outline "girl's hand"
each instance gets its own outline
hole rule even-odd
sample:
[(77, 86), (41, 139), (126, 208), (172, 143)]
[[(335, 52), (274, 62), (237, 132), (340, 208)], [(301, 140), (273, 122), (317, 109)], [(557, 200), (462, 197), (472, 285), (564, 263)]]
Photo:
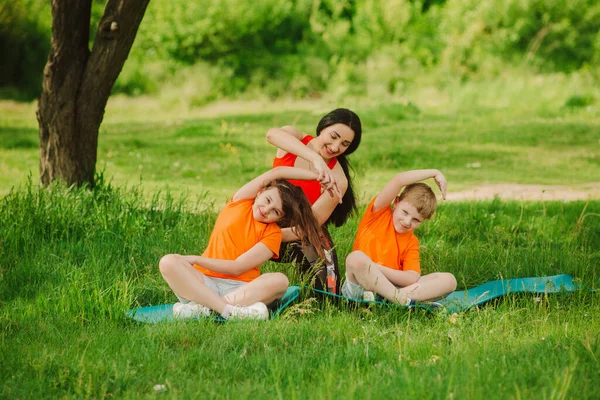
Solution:
[(435, 174), (434, 179), (441, 192), (441, 194), (444, 201), (446, 198), (447, 185), (447, 181), (445, 177), (442, 173), (438, 171), (436, 175)]

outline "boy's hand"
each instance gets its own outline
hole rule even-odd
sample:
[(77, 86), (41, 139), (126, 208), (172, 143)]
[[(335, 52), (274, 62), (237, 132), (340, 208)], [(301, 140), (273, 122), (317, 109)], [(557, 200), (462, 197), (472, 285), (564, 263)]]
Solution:
[(447, 185), (447, 181), (445, 177), (442, 173), (438, 171), (436, 175), (433, 177), (435, 181), (441, 192), (441, 194), (444, 201), (446, 198)]

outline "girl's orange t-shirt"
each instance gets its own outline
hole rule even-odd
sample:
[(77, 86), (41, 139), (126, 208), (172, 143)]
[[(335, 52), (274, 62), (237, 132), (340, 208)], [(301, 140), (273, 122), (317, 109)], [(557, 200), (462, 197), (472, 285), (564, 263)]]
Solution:
[[(218, 216), (209, 239), (209, 243), (202, 256), (218, 259), (229, 260), (234, 260), (260, 242), (267, 246), (274, 254), (274, 258), (278, 258), (282, 235), (281, 228), (275, 223), (266, 224), (255, 220), (251, 209), (255, 199), (244, 199), (236, 201), (230, 201), (223, 209)], [(259, 265), (237, 276), (224, 274), (212, 271), (197, 264), (193, 266), (206, 276), (250, 282), (260, 275)]]
[[(315, 203), (321, 195), (321, 184), (316, 180), (289, 180), (290, 183), (301, 188), (311, 205)], [(298, 156), (292, 153), (288, 153), (279, 158), (276, 157), (273, 162), (273, 168), (280, 166), (286, 166), (293, 167)], [(327, 164), (330, 170), (333, 169), (337, 162), (337, 158), (332, 158)], [(301, 141), (305, 145), (315, 138), (307, 134)]]
[(419, 243), (418, 239), (413, 232), (399, 233), (395, 230), (393, 223), (393, 211), (391, 207), (385, 207), (377, 212), (373, 212), (373, 207), (375, 199), (373, 199), (368, 206), (359, 224), (353, 247), (353, 250), (360, 250), (370, 257), (373, 262), (395, 270), (413, 270), (420, 274), (419, 249)]

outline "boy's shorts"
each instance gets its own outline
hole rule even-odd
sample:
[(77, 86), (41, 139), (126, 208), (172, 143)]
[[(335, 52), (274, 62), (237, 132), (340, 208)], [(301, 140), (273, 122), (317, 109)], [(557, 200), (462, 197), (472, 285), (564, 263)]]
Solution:
[[(204, 280), (207, 287), (220, 296), (223, 296), (235, 290), (243, 285), (247, 283), (247, 282), (235, 280), (219, 278), (211, 277), (203, 275)], [(181, 297), (177, 296), (181, 303), (186, 303), (190, 300), (179, 298)]]
[[(372, 300), (365, 297), (365, 292), (367, 292), (364, 287), (361, 286), (350, 281), (347, 276), (341, 290), (342, 296), (355, 300)], [(374, 295), (374, 292), (369, 292), (371, 299)], [(398, 285), (396, 288), (400, 288)]]
[(365, 289), (361, 286), (350, 281), (347, 276), (343, 284), (341, 291), (342, 295), (345, 297), (356, 300), (363, 300)]

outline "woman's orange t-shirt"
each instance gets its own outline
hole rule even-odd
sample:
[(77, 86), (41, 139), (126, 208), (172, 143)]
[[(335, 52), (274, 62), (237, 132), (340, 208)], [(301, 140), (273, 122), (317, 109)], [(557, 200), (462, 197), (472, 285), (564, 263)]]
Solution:
[(395, 230), (393, 223), (393, 211), (391, 207), (385, 207), (377, 212), (373, 212), (373, 207), (375, 199), (373, 199), (368, 206), (360, 222), (352, 250), (360, 250), (370, 257), (373, 262), (395, 270), (413, 270), (420, 274), (419, 249), (419, 243), (418, 239), (413, 232), (399, 233)]
[[(289, 180), (290, 183), (301, 188), (311, 205), (315, 203), (321, 195), (321, 184), (316, 180)], [(297, 157), (298, 156), (292, 153), (288, 153), (279, 158), (276, 157), (273, 162), (273, 168), (280, 166), (285, 166), (294, 167)], [(333, 169), (337, 162), (337, 158), (332, 158), (327, 164), (330, 170)], [(315, 138), (309, 135), (307, 135), (300, 141), (305, 145)]]
[[(267, 246), (274, 254), (274, 258), (278, 258), (282, 235), (281, 229), (274, 223), (265, 224), (256, 220), (253, 215), (252, 210), (254, 199), (245, 199), (236, 201), (230, 201), (223, 209), (218, 216), (209, 239), (208, 245), (202, 255), (206, 257), (225, 260), (234, 260), (260, 242)], [(212, 271), (197, 264), (193, 266), (206, 276), (250, 282), (260, 275), (260, 270), (258, 266), (237, 276), (224, 274)]]

